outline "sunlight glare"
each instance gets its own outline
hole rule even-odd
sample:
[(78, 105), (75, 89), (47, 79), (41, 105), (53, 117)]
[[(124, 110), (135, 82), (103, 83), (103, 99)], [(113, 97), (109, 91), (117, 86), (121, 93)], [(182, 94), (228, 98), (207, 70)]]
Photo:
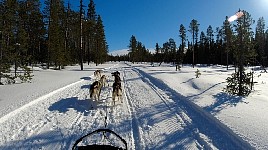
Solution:
[(256, 2), (257, 4), (258, 9), (256, 9), (262, 12), (266, 12), (264, 13), (268, 12), (267, 10), (268, 6), (268, 0), (259, 0), (259, 2)]
[(234, 15), (228, 18), (228, 21), (231, 22), (235, 21), (236, 20), (242, 16), (243, 16), (243, 12), (241, 11), (238, 12)]

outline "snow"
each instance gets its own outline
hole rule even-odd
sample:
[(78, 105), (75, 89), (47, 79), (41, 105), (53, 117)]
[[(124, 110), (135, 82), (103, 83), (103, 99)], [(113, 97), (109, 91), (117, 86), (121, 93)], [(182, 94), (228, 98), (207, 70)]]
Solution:
[(113, 56), (118, 56), (127, 55), (129, 53), (129, 49), (121, 49), (119, 50), (115, 50), (110, 52), (109, 54)]
[[(176, 71), (174, 66), (167, 64), (153, 66), (147, 63), (135, 64), (119, 62), (95, 66), (94, 64), (84, 65), (84, 71), (80, 71), (80, 66), (69, 66), (60, 71), (50, 70), (45, 70), (38, 68), (34, 68), (32, 83), (28, 83), (0, 86), (0, 149), (71, 149), (76, 140), (90, 132), (102, 128), (109, 128), (126, 140), (129, 149), (268, 149), (268, 114), (267, 110), (268, 104), (268, 96), (267, 89), (268, 73), (263, 73), (259, 70), (255, 70), (255, 82), (254, 91), (247, 97), (230, 96), (222, 91), (226, 84), (225, 79), (234, 71), (234, 67), (227, 70), (225, 66), (197, 66), (193, 68), (184, 64), (180, 71)], [(91, 101), (89, 97), (89, 87), (95, 80), (93, 72), (98, 69), (102, 69), (104, 74), (108, 76), (109, 87), (103, 87), (100, 101)], [(123, 94), (123, 103), (118, 101), (113, 105), (111, 96), (113, 79), (111, 73), (115, 71), (119, 71), (122, 80)], [(195, 79), (195, 72), (198, 68), (202, 75)], [(88, 140), (82, 141), (82, 145), (93, 141)], [(123, 147), (122, 143), (114, 142)]]
[[(129, 53), (129, 49), (121, 49), (117, 50), (114, 50), (110, 52), (109, 51), (109, 55), (116, 56), (120, 56), (127, 55)], [(155, 49), (153, 48), (150, 48), (146, 50), (150, 50), (148, 51), (153, 54), (155, 53)]]

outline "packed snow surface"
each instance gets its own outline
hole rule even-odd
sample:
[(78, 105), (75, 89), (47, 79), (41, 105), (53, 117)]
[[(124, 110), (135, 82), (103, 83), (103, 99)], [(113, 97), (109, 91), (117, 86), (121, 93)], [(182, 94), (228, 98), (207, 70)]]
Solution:
[[(33, 73), (34, 77), (31, 83), (26, 83), (0, 86), (0, 149), (71, 149), (77, 139), (95, 130), (107, 128), (117, 133), (127, 142), (128, 149), (255, 149), (268, 149), (268, 96), (267, 89), (268, 73), (263, 73), (255, 67), (255, 84), (253, 92), (247, 97), (232, 96), (224, 93), (223, 89), (226, 85), (226, 78), (234, 72), (234, 67), (227, 70), (225, 66), (198, 66), (194, 68), (186, 65), (182, 67), (180, 71), (175, 71), (175, 67), (169, 64), (155, 65), (144, 63), (136, 64), (121, 62), (103, 64), (98, 66), (85, 64), (82, 72), (79, 66), (69, 66), (62, 70), (46, 70), (35, 67)], [(97, 79), (93, 76), (93, 72), (100, 68), (103, 74), (107, 75), (109, 85), (102, 88), (99, 101), (92, 101), (89, 96), (89, 87)], [(123, 96), (123, 103), (116, 101), (115, 106), (112, 101), (112, 86), (114, 79), (111, 73), (119, 70), (122, 82)], [(84, 140), (79, 145), (85, 145), (98, 140), (97, 138)], [(201, 73), (200, 78), (195, 78), (195, 72), (198, 68)], [(123, 147), (119, 141), (108, 142)]]

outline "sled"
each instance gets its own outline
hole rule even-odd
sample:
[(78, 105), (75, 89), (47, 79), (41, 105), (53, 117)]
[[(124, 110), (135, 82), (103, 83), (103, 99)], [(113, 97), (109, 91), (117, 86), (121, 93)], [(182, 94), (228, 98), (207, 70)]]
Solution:
[[(75, 143), (72, 148), (72, 150), (84, 150), (88, 149), (92, 150), (96, 149), (101, 150), (107, 149), (116, 150), (127, 150), (127, 144), (125, 140), (113, 131), (109, 129), (98, 129), (78, 139)], [(79, 143), (84, 140), (83, 145)]]

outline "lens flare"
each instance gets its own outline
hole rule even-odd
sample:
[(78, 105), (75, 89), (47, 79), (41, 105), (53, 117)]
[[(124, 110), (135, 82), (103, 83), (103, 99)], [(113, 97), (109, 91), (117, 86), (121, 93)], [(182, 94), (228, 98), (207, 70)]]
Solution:
[(228, 21), (231, 22), (232, 22), (236, 20), (244, 15), (242, 11), (238, 11), (236, 14), (228, 18)]

